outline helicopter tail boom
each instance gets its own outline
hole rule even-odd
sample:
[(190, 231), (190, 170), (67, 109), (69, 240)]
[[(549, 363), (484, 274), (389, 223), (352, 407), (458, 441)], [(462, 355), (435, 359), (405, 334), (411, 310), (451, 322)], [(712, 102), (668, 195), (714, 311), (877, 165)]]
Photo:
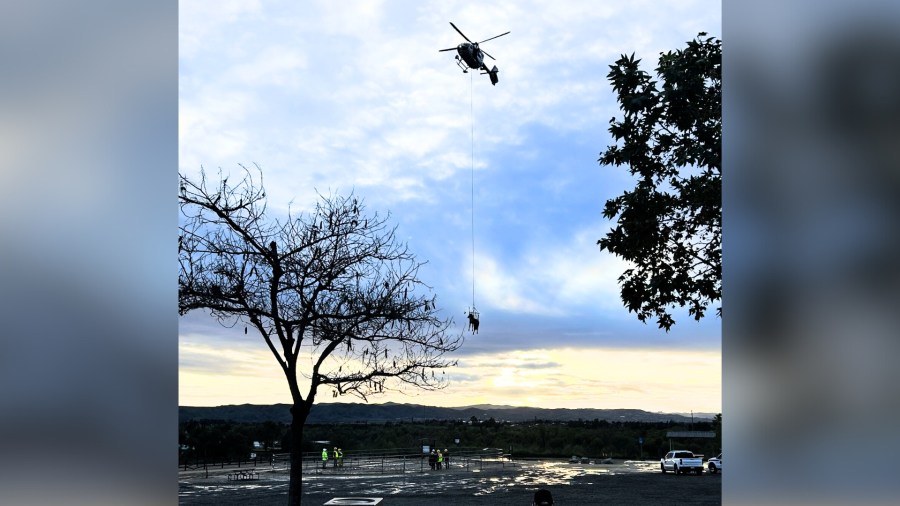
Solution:
[(485, 75), (485, 74), (489, 75), (492, 85), (496, 85), (499, 81), (498, 75), (499, 70), (495, 64), (492, 69), (488, 70), (486, 66), (481, 67), (485, 71), (480, 74)]

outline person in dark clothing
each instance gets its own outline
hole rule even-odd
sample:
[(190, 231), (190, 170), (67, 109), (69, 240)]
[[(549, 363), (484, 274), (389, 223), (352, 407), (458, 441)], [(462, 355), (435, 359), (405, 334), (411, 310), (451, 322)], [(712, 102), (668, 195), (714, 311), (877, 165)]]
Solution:
[(471, 330), (473, 334), (477, 334), (480, 323), (478, 312), (470, 311), (467, 316), (469, 321), (469, 330)]
[(549, 490), (544, 489), (540, 489), (535, 492), (533, 502), (533, 506), (553, 506), (553, 500), (552, 495)]

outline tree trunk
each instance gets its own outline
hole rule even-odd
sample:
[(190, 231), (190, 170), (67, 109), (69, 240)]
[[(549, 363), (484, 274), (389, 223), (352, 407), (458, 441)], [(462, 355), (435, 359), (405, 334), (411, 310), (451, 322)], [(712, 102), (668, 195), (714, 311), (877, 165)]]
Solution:
[(289, 500), (288, 504), (291, 506), (297, 506), (301, 505), (302, 493), (302, 467), (303, 445), (303, 429), (309, 410), (303, 405), (295, 405), (291, 409), (292, 416), (291, 431), (290, 470), (289, 495)]

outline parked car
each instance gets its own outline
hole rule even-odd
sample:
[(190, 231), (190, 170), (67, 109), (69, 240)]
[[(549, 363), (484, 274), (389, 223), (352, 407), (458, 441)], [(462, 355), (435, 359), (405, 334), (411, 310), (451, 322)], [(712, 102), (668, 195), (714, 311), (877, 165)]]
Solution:
[(706, 463), (708, 472), (714, 474), (722, 470), (722, 456), (721, 452), (718, 456), (708, 459), (707, 464)]
[(692, 471), (699, 476), (703, 470), (703, 461), (702, 457), (695, 457), (693, 452), (685, 450), (669, 451), (661, 460), (660, 464), (662, 472), (672, 471), (676, 474), (688, 473)]

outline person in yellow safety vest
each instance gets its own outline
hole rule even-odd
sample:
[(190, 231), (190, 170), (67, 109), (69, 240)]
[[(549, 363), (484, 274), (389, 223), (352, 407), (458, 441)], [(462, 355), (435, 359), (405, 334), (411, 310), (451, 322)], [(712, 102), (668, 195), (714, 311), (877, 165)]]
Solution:
[(339, 467), (343, 467), (343, 453), (341, 448), (338, 448), (337, 452), (338, 460), (338, 465)]
[(443, 455), (441, 451), (439, 449), (437, 452), (437, 470), (441, 470), (442, 468), (443, 459)]
[(322, 463), (323, 469), (325, 469), (327, 464), (328, 458), (328, 453), (327, 448), (323, 448), (322, 453)]
[(338, 453), (339, 455), (338, 449), (339, 448), (335, 447), (333, 449), (333, 459), (334, 457), (333, 463), (333, 467), (337, 468), (338, 458)]

